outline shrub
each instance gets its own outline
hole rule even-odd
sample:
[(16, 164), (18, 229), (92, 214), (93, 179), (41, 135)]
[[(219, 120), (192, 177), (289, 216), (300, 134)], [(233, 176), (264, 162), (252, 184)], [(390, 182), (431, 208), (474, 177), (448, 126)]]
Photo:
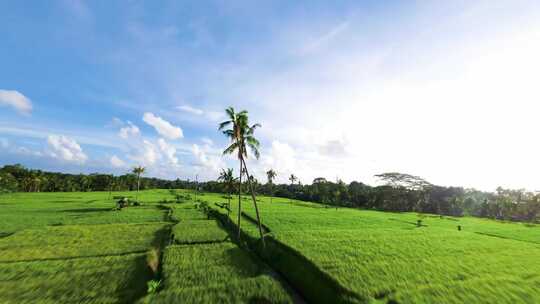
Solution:
[(158, 291), (161, 285), (161, 280), (151, 280), (147, 282), (147, 293), (150, 294), (154, 293)]

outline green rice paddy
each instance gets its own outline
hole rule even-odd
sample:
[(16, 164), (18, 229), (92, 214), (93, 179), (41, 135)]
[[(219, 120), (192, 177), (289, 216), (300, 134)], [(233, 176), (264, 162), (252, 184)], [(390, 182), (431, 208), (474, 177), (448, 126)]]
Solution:
[[(406, 213), (393, 213), (343, 208), (329, 208), (323, 205), (278, 198), (258, 198), (262, 220), (266, 227), (267, 248), (263, 249), (258, 239), (254, 208), (250, 200), (243, 200), (242, 239), (240, 243), (235, 240), (237, 201), (233, 201), (231, 214), (214, 204), (225, 201), (219, 193), (198, 196), (215, 211), (208, 216), (189, 198), (175, 204), (173, 190), (142, 191), (139, 196), (144, 205), (113, 211), (115, 196), (134, 196), (134, 192), (112, 193), (103, 192), (11, 194), (0, 196), (0, 303), (289, 303), (297, 300), (287, 285), (303, 297), (306, 302), (409, 303), (540, 303), (540, 227), (535, 225), (496, 221), (469, 217), (458, 218)], [(159, 270), (155, 274), (147, 262), (148, 252), (155, 248), (161, 253)], [(148, 295), (146, 285), (149, 280), (161, 280), (160, 289)]]

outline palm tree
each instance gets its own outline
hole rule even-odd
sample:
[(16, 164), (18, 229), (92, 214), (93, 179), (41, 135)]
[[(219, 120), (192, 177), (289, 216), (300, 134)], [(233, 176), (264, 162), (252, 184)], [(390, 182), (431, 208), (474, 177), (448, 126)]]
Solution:
[(222, 181), (224, 184), (228, 194), (227, 198), (228, 200), (228, 215), (230, 215), (230, 207), (231, 193), (234, 189), (235, 181), (236, 183), (237, 178), (234, 177), (233, 170), (232, 168), (228, 168), (227, 170), (223, 169), (222, 170), (218, 178), (218, 181)]
[(145, 168), (141, 166), (138, 166), (133, 168), (132, 173), (137, 175), (137, 188), (136, 201), (138, 201), (138, 197), (140, 186), (140, 176), (145, 173)]
[(291, 174), (289, 178), (290, 182), (291, 180), (291, 184), (292, 186), (297, 179), (298, 181), (298, 178), (293, 174)]
[(114, 185), (114, 175), (111, 174), (109, 177), (109, 194), (108, 199), (111, 199), (111, 193), (113, 189)]
[[(246, 110), (236, 113), (234, 108), (230, 107), (225, 110), (229, 120), (222, 122), (219, 126), (219, 130), (222, 130), (224, 135), (228, 137), (231, 142), (230, 146), (225, 149), (223, 154), (232, 154), (236, 152), (240, 165), (239, 187), (238, 222), (238, 238), (240, 238), (241, 212), (241, 202), (242, 180), (243, 173), (246, 175), (256, 213), (260, 237), (264, 247), (265, 245), (259, 212), (249, 173), (244, 159), (248, 157), (247, 148), (249, 147), (254, 156), (258, 159), (260, 155), (259, 150), (260, 143), (253, 135), (256, 128), (261, 126), (259, 124), (249, 125), (248, 113)], [(231, 127), (228, 129), (224, 129), (227, 127)]]
[(273, 192), (273, 181), (276, 176), (277, 176), (276, 172), (272, 169), (270, 169), (270, 170), (266, 172), (267, 177), (269, 186), (270, 186), (270, 192), (271, 196), (270, 200), (272, 204)]
[[(293, 174), (291, 174), (289, 178), (289, 179), (291, 182), (291, 191), (295, 191), (292, 188), (292, 187), (294, 184), (294, 183), (298, 178)], [(290, 200), (292, 204), (292, 197), (295, 195), (291, 195), (291, 200)]]

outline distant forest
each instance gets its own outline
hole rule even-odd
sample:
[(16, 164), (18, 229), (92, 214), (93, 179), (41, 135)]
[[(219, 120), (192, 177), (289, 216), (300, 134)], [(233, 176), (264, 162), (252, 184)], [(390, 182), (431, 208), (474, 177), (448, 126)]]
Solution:
[[(469, 188), (440, 186), (434, 185), (419, 177), (400, 173), (385, 173), (376, 176), (385, 184), (380, 186), (372, 186), (356, 181), (347, 184), (339, 180), (334, 182), (318, 177), (310, 184), (293, 183), (285, 184), (262, 183), (252, 177), (252, 181), (257, 194), (310, 201), (328, 205), (399, 212), (416, 212), (455, 216), (467, 215), (505, 220), (536, 222), (540, 222), (540, 193), (528, 192), (522, 189), (517, 190), (497, 188), (496, 192), (485, 192)], [(66, 192), (107, 191), (131, 191), (137, 189), (137, 177), (134, 173), (117, 176), (97, 173), (91, 174), (67, 174), (28, 169), (17, 164), (0, 167), (0, 193), (23, 192)], [(198, 182), (187, 180), (169, 180), (141, 177), (140, 189), (189, 189), (212, 192), (227, 193), (228, 188), (225, 183), (216, 181)]]

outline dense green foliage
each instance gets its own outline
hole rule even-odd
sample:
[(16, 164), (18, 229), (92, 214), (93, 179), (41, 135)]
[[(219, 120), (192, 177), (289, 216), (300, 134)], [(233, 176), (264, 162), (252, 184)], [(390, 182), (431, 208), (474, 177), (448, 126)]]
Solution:
[[(94, 174), (71, 174), (51, 172), (47, 172), (40, 170), (31, 170), (19, 165), (6, 165), (0, 169), (0, 194), (3, 192), (78, 192), (101, 191), (128, 191), (137, 190), (138, 182), (138, 175), (129, 173), (119, 176), (115, 176), (108, 174), (92, 173)], [(140, 189), (164, 189), (187, 188), (195, 188), (195, 182), (177, 180), (173, 181), (154, 178), (149, 178), (140, 176)]]

